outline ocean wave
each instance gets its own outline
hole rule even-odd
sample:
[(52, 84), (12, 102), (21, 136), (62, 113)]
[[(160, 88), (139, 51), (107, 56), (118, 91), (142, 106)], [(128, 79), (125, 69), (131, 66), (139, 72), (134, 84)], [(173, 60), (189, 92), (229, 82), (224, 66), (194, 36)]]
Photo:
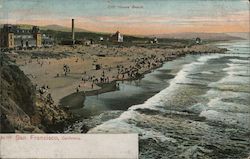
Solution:
[(204, 111), (207, 110), (207, 105), (206, 105), (202, 103), (198, 103), (192, 106), (187, 109), (188, 111), (189, 112), (190, 112), (194, 113), (199, 114)]
[(175, 142), (177, 141), (173, 138), (167, 137), (160, 132), (153, 130), (145, 128), (137, 127), (136, 124), (138, 121), (142, 120), (148, 115), (143, 115), (133, 110), (129, 110), (129, 111), (124, 112), (119, 118), (113, 119), (106, 122), (88, 131), (88, 133), (134, 133), (138, 133), (140, 137), (140, 139), (152, 139), (156, 141), (157, 142), (163, 142), (167, 141), (171, 142)]
[(217, 98), (211, 99), (208, 104), (207, 103), (209, 109), (211, 109), (223, 112), (227, 112), (244, 113), (250, 113), (250, 107), (246, 105), (242, 104), (238, 104), (229, 102), (224, 102), (223, 103), (222, 98), (218, 97)]
[(211, 83), (210, 82), (209, 87), (220, 87), (224, 84), (226, 85), (230, 84), (232, 85), (236, 84), (241, 85), (248, 85), (250, 83), (249, 74), (250, 76), (249, 67), (248, 65), (237, 64), (231, 63), (227, 63), (228, 67), (224, 68), (223, 71), (227, 73), (227, 76), (226, 76), (220, 80), (216, 82)]
[[(201, 57), (196, 61), (189, 64), (183, 65), (182, 69), (176, 74), (175, 78), (174, 78), (170, 81), (169, 86), (153, 96), (146, 101), (142, 104), (136, 105), (131, 106), (128, 110), (121, 114), (118, 118), (110, 120), (90, 130), (89, 133), (95, 133), (102, 132), (107, 133), (105, 132), (112, 133), (118, 133), (116, 132), (123, 133), (138, 133), (142, 134), (144, 132), (145, 135), (145, 130), (142, 130), (131, 123), (131, 122), (142, 119), (142, 114), (136, 111), (137, 109), (141, 109), (156, 110), (162, 112), (166, 111), (163, 106), (166, 102), (167, 96), (171, 99), (171, 95), (181, 86), (178, 83), (187, 81), (187, 75), (193, 71), (197, 66), (197, 65), (201, 65), (205, 63), (211, 59), (214, 59), (220, 57), (220, 55), (210, 55), (208, 56), (203, 56)], [(150, 132), (148, 132), (146, 136), (150, 133)], [(155, 134), (151, 132), (152, 134), (156, 135)]]
[(205, 74), (209, 74), (207, 75), (215, 74), (213, 72), (209, 71), (204, 71), (200, 73)]
[(250, 98), (250, 94), (248, 93), (242, 92), (226, 91), (222, 91), (215, 89), (211, 89), (204, 95), (202, 96), (205, 97), (209, 99), (212, 99), (218, 97), (218, 96), (223, 99), (224, 98), (241, 98), (246, 100)]
[(230, 59), (231, 62), (238, 64), (250, 64), (250, 61), (249, 60), (235, 59)]
[(199, 116), (204, 117), (208, 120), (211, 121), (215, 122), (219, 122), (227, 125), (231, 125), (243, 128), (250, 130), (250, 114), (246, 113), (242, 113), (222, 112), (216, 110), (208, 109), (210, 110), (205, 110), (201, 112)]
[(198, 61), (204, 63), (210, 60), (211, 59), (216, 59), (223, 56), (224, 55), (218, 54), (212, 54), (214, 55), (202, 56), (196, 61)]

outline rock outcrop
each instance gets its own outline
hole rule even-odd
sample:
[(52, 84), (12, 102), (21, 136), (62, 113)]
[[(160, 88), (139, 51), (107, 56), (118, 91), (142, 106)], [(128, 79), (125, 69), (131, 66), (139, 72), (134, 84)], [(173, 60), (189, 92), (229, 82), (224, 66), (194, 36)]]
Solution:
[(7, 133), (13, 133), (17, 132), (26, 133), (33, 133), (54, 132), (63, 131), (63, 128), (67, 121), (70, 117), (69, 113), (55, 105), (49, 100), (44, 96), (37, 91), (35, 87), (31, 82), (29, 78), (20, 70), (18, 66), (6, 56), (2, 52), (0, 55), (0, 105), (0, 132)]

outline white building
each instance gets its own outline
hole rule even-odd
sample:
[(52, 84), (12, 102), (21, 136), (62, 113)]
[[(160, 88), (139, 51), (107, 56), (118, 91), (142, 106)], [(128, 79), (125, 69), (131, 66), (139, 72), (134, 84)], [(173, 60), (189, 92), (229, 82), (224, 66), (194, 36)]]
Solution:
[(115, 34), (111, 35), (111, 38), (110, 38), (113, 42), (117, 42), (122, 43), (123, 41), (123, 36), (118, 30)]
[(196, 41), (196, 44), (201, 44), (202, 42), (202, 41), (198, 36), (195, 41)]

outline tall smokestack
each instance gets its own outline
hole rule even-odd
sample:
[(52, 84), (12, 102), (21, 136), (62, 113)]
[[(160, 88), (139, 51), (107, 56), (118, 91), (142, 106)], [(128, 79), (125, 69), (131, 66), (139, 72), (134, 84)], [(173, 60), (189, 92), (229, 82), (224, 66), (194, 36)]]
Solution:
[(74, 24), (74, 19), (72, 19), (72, 40), (73, 46), (75, 43), (75, 37)]

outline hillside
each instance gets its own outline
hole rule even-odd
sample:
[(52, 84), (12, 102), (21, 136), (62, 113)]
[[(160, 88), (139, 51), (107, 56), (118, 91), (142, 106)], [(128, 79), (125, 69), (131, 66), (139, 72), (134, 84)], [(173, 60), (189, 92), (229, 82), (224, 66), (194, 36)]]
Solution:
[[(49, 30), (58, 31), (67, 32), (71, 32), (71, 28), (69, 27), (67, 27), (59, 25), (53, 24), (54, 25), (40, 26), (39, 26), (41, 30)], [(34, 25), (24, 24), (16, 24), (19, 26), (23, 29), (31, 29), (33, 26)], [(75, 31), (78, 32), (88, 32), (87, 30), (79, 28), (75, 28)], [(4, 27), (3, 26), (3, 24), (0, 24), (0, 28)]]
[(241, 39), (243, 38), (231, 35), (224, 33), (192, 33), (186, 32), (188, 33), (179, 33), (165, 34), (151, 35), (151, 37), (155, 36), (159, 38), (167, 38), (184, 39), (193, 39), (197, 37), (200, 37), (201, 39), (212, 40), (236, 40)]
[(17, 132), (28, 133), (36, 133), (49, 132), (62, 131), (64, 125), (69, 117), (70, 117), (68, 113), (61, 109), (56, 105), (55, 105), (45, 97), (40, 95), (29, 79), (19, 68), (12, 60), (2, 53), (0, 55), (1, 63), (0, 72), (1, 90), (0, 97), (1, 101), (0, 110), (0, 133), (13, 133)]
[[(204, 40), (214, 40), (218, 41), (225, 40), (236, 40), (245, 39), (249, 38), (249, 33), (210, 33), (190, 32), (187, 32), (183, 33), (176, 33), (162, 34), (138, 36), (135, 37), (131, 35), (125, 35), (127, 39), (137, 40), (138, 39), (148, 39), (156, 37), (162, 39), (194, 39), (197, 37), (199, 37)], [(40, 25), (40, 30), (41, 28), (42, 32), (50, 34), (59, 40), (64, 39), (70, 39), (71, 37), (71, 28), (55, 24), (51, 24), (53, 25), (41, 26)], [(105, 37), (109, 37), (111, 33), (101, 33), (93, 32), (83, 29), (79, 28), (75, 28), (75, 31), (78, 37), (75, 38), (81, 38), (84, 36), (88, 39), (93, 38), (91, 39), (96, 39), (100, 37), (101, 36)], [(20, 27), (24, 29), (28, 29), (32, 28), (33, 25), (25, 24), (19, 24)], [(4, 24), (0, 24), (0, 29), (3, 25)]]
[[(49, 25), (40, 27), (41, 29), (42, 30), (51, 30), (58, 31), (67, 32), (71, 32), (71, 28), (58, 25)], [(78, 28), (75, 28), (75, 32), (89, 32), (87, 30)]]
[(250, 32), (246, 33), (245, 32), (242, 32), (238, 33), (226, 33), (231, 36), (238, 37), (245, 39), (250, 39)]

